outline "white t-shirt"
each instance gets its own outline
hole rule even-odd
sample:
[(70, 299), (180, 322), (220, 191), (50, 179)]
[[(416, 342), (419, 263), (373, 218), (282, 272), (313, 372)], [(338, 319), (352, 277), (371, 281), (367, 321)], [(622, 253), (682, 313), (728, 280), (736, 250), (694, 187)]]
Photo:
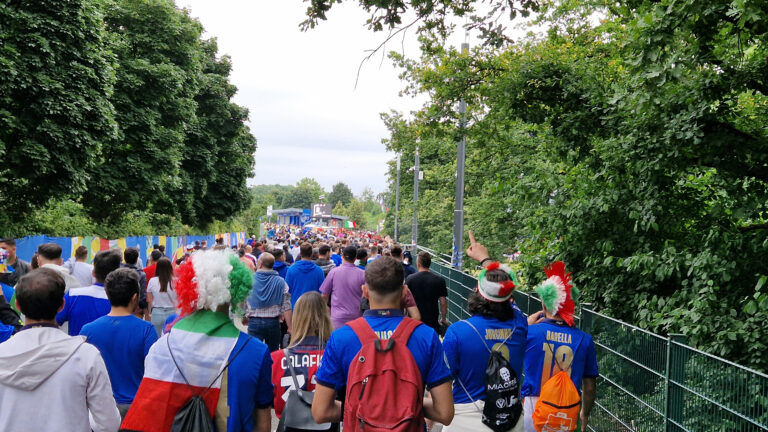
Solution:
[(75, 261), (72, 265), (71, 275), (75, 277), (79, 282), (81, 287), (85, 287), (93, 285), (95, 280), (92, 275), (93, 266), (84, 262), (79, 262)]
[(153, 307), (174, 308), (176, 307), (177, 294), (173, 288), (173, 281), (164, 293), (160, 291), (161, 287), (159, 281), (159, 277), (155, 276), (147, 283), (147, 292), (153, 294)]

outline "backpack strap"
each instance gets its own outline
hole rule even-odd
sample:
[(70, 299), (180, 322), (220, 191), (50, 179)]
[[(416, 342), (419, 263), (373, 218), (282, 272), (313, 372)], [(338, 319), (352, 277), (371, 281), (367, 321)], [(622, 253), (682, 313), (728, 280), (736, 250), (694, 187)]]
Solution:
[(167, 345), (169, 353), (174, 365), (192, 394), (197, 396), (204, 397), (229, 366), (239, 355), (252, 338), (250, 335), (239, 349), (228, 361), (219, 373), (202, 394), (197, 395), (179, 366), (173, 354), (170, 344), (170, 338), (171, 332), (169, 332), (166, 338)]
[(378, 340), (378, 337), (363, 316), (352, 321), (346, 324), (353, 330), (360, 341), (361, 345)]
[[(562, 372), (563, 371), (567, 370), (566, 369), (562, 367), (555, 353), (554, 345), (553, 344), (549, 342), (545, 342), (545, 343), (549, 348), (553, 359)], [(584, 339), (584, 337), (582, 337), (579, 341), (576, 346), (573, 350), (573, 354), (574, 358), (581, 344), (581, 343)], [(571, 367), (573, 362), (573, 358), (570, 365), (568, 366)]]
[(472, 398), (465, 386), (458, 375), (458, 372), (454, 374), (450, 367), (445, 351), (443, 355), (445, 364), (449, 371), (451, 371), (455, 379), (460, 385), (466, 395), (474, 406), (477, 411), (482, 414), (483, 410), (479, 408), (476, 401)]
[(415, 329), (423, 323), (413, 319), (409, 317), (404, 317), (400, 324), (396, 328), (391, 338), (403, 344), (407, 344), (408, 341)]

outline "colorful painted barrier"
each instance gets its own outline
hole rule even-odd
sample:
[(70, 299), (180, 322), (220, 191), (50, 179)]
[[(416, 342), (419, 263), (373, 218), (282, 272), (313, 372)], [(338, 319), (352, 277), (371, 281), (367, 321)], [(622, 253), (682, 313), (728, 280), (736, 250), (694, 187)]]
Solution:
[(56, 243), (62, 247), (62, 257), (65, 261), (74, 254), (79, 245), (87, 247), (89, 252), (88, 260), (89, 264), (97, 252), (117, 247), (124, 250), (128, 247), (138, 247), (141, 258), (145, 264), (154, 244), (165, 245), (165, 255), (171, 259), (176, 259), (183, 256), (186, 244), (193, 244), (197, 241), (206, 240), (208, 247), (212, 247), (217, 238), (223, 238), (223, 243), (229, 247), (246, 242), (246, 233), (242, 232), (201, 236), (144, 236), (128, 237), (117, 239), (106, 239), (94, 236), (78, 237), (54, 237), (42, 235), (32, 236), (16, 239), (17, 245), (17, 256), (24, 260), (29, 261), (37, 250), (38, 246), (45, 243)]

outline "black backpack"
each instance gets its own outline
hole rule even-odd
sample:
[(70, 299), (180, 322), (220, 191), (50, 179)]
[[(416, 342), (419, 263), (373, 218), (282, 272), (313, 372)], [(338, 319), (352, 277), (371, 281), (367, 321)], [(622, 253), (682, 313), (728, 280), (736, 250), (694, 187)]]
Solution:
[(200, 394), (196, 394), (193, 388), (190, 384), (181, 370), (173, 355), (169, 341), (171, 332), (166, 339), (170, 355), (176, 368), (194, 396), (191, 397), (177, 412), (174, 417), (170, 430), (170, 432), (217, 432), (212, 418), (209, 414), (204, 401), (204, 397), (214, 384), (222, 375), (236, 357), (240, 354), (251, 338), (249, 337), (236, 353), (231, 358), (209, 386)]
[[(482, 412), (482, 422), (495, 432), (506, 432), (515, 426), (521, 417), (523, 408), (520, 395), (521, 385), (517, 375), (507, 359), (499, 351), (489, 348), (479, 331), (468, 321), (464, 320), (475, 332), (489, 352), (489, 358), (485, 371), (485, 403)], [(475, 403), (456, 373), (456, 379), (471, 401)], [(500, 344), (503, 345), (515, 333), (515, 326), (508, 337)]]

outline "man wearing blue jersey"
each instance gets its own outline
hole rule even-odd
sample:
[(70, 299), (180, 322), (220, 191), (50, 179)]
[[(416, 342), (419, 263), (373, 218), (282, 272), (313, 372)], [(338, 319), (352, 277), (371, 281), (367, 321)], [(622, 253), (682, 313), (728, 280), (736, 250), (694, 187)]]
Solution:
[[(336, 400), (336, 393), (344, 394), (351, 364), (362, 347), (360, 340), (349, 325), (345, 325), (332, 333), (324, 352), (321, 363), (315, 376), (317, 384), (312, 409), (316, 423), (342, 421), (342, 404)], [(423, 413), (426, 418), (444, 424), (450, 424), (454, 414), (451, 386), (452, 377), (444, 362), (444, 352), (437, 333), (431, 328), (425, 325), (420, 325), (413, 332), (407, 343), (407, 347), (410, 351), (421, 374), (422, 380), (430, 394), (431, 398), (425, 398), (423, 404)], [(364, 317), (370, 327), (380, 339), (389, 339), (402, 321), (404, 316), (400, 305), (404, 285), (403, 268), (400, 262), (390, 257), (381, 257), (366, 266), (363, 295), (369, 298), (371, 309), (365, 312)], [(381, 400), (381, 404), (393, 402), (388, 400)], [(353, 422), (357, 419), (344, 419), (348, 422)]]
[(70, 336), (79, 335), (83, 326), (109, 313), (111, 306), (104, 287), (104, 282), (109, 274), (120, 267), (121, 259), (121, 253), (117, 250), (110, 250), (97, 253), (93, 262), (94, 267), (93, 274), (96, 281), (92, 286), (70, 289), (64, 297), (65, 302), (63, 310), (57, 313), (56, 320), (58, 324), (69, 323), (68, 332)]
[(598, 370), (595, 347), (592, 336), (574, 327), (574, 314), (579, 292), (571, 283), (571, 274), (565, 272), (565, 263), (558, 261), (545, 268), (547, 279), (537, 286), (536, 290), (542, 301), (542, 311), (531, 315), (529, 319), (530, 326), (526, 343), (525, 370), (525, 380), (521, 393), (524, 399), (525, 431), (535, 432), (532, 415), (543, 385), (553, 376), (565, 368), (577, 390), (581, 393), (582, 403), (579, 420), (582, 432), (587, 430), (588, 418), (594, 403)]
[[(581, 395), (580, 430), (586, 431), (590, 413), (594, 404), (598, 371), (594, 341), (590, 335), (574, 327), (575, 302), (578, 298), (578, 290), (570, 284), (570, 273), (565, 274), (565, 263), (557, 262), (545, 269), (548, 279), (538, 286), (537, 290), (542, 300), (542, 311), (533, 314), (528, 317), (528, 332), (526, 342), (524, 365), (525, 380), (521, 392), (523, 399), (525, 432), (537, 432), (533, 425), (532, 415), (542, 387), (549, 379), (561, 370), (561, 366), (566, 368), (572, 382)], [(486, 248), (475, 240), (473, 233), (469, 231), (470, 246), (467, 250), (467, 255), (481, 263), (484, 267), (492, 262)]]

